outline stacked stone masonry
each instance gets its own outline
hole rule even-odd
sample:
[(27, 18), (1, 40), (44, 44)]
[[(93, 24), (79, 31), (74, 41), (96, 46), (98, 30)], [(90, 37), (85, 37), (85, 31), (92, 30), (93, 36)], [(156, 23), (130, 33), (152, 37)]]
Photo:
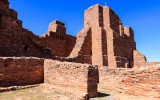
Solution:
[(42, 35), (41, 37), (34, 35), (31, 31), (27, 30), (22, 27), (22, 21), (17, 19), (17, 14), (14, 10), (9, 8), (9, 4), (8, 0), (1, 0), (0, 3), (1, 4), (0, 11), (0, 20), (1, 18), (0, 25), (0, 56), (6, 57), (15, 56), (19, 57), (21, 56), (25, 56), (29, 57), (30, 56), (44, 58), (54, 58), (55, 56), (62, 57), (66, 57), (74, 59), (75, 62), (92, 64), (93, 65), (101, 65), (113, 67), (118, 67), (129, 68), (134, 67), (134, 59), (136, 62), (136, 58), (137, 57), (133, 58), (135, 53), (132, 51), (136, 50), (136, 44), (134, 40), (134, 33), (131, 27), (124, 27), (120, 19), (116, 13), (112, 9), (107, 6), (102, 7), (102, 6), (98, 4), (91, 7), (86, 10), (84, 16), (84, 29), (81, 30), (76, 37), (66, 34), (66, 28), (64, 23), (60, 21), (56, 20), (50, 23), (47, 33)]
[[(77, 35), (77, 37), (66, 34), (66, 28), (64, 23), (60, 21), (56, 20), (50, 23), (49, 26), (48, 31), (40, 37), (34, 34), (30, 31), (22, 27), (22, 21), (17, 19), (17, 12), (9, 8), (9, 4), (8, 0), (0, 0), (0, 68), (0, 87), (4, 86), (23, 85), (31, 85), (45, 82), (54, 86), (56, 90), (67, 93), (75, 95), (78, 99), (87, 100), (88, 98), (97, 96), (97, 83), (100, 82), (99, 84), (100, 88), (107, 90), (115, 91), (121, 93), (139, 96), (151, 96), (156, 98), (160, 98), (159, 81), (160, 81), (159, 76), (160, 62), (147, 62), (145, 56), (136, 50), (136, 43), (134, 40), (134, 30), (130, 27), (124, 27), (119, 17), (112, 9), (107, 6), (102, 7), (101, 5), (97, 4), (85, 10), (84, 15), (84, 27)], [(98, 70), (97, 64), (99, 67), (99, 73)], [(126, 68), (133, 68), (131, 69), (124, 69)]]
[(0, 60), (0, 87), (13, 86), (19, 86), (36, 84), (43, 83), (44, 81), (44, 74), (43, 67), (44, 61), (43, 59), (33, 58), (7, 58), (1, 57)]
[(133, 56), (134, 62), (134, 67), (139, 67), (146, 63), (147, 63), (146, 57), (142, 54), (136, 50), (133, 51), (134, 55), (133, 54), (134, 58)]
[(159, 75), (160, 69), (160, 62), (156, 62), (152, 63), (148, 63), (147, 66), (141, 66), (140, 68), (130, 69), (118, 69), (120, 68), (114, 69), (116, 68), (99, 67), (99, 88), (107, 91), (111, 91), (113, 92), (120, 93), (137, 96), (150, 97), (156, 98), (160, 98), (160, 73)]
[(97, 92), (98, 74), (98, 68), (97, 66), (93, 66), (84, 64), (74, 63), (66, 62), (62, 62), (54, 60), (45, 60), (44, 63), (44, 71), (45, 83), (47, 83), (55, 86), (56, 90), (70, 94), (75, 95), (75, 97), (79, 97), (80, 99), (85, 98), (95, 97), (97, 96)]

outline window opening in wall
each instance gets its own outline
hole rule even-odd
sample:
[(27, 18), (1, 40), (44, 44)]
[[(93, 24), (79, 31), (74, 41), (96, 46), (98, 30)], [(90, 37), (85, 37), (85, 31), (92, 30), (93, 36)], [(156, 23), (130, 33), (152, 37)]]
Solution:
[(55, 38), (55, 33), (53, 33), (53, 38)]
[(56, 37), (57, 39), (57, 35), (56, 33)]
[(64, 40), (64, 36), (62, 36), (62, 40)]
[(129, 63), (128, 64), (129, 66), (127, 67), (131, 68), (131, 60), (129, 58)]
[(50, 31), (50, 35), (52, 38), (52, 33)]
[(1, 28), (2, 20), (2, 15), (0, 13), (0, 26)]
[(57, 35), (57, 39), (59, 39), (59, 35)]
[(61, 41), (61, 36), (59, 36), (59, 37)]
[(24, 51), (28, 51), (29, 48), (27, 44), (24, 48)]

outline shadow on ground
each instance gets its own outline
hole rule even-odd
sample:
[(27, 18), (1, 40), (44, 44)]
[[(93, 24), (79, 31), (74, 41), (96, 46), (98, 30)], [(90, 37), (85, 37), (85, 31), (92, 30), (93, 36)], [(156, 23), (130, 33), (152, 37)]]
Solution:
[(105, 97), (110, 96), (110, 94), (102, 93), (103, 92), (98, 92), (98, 97)]
[(101, 92), (98, 92), (98, 96), (94, 98), (90, 98), (89, 100), (105, 100), (112, 95), (110, 94), (105, 93)]

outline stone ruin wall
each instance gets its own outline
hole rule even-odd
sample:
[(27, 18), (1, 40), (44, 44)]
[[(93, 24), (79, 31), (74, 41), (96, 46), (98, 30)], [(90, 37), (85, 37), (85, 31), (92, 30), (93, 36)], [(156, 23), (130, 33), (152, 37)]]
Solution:
[(134, 67), (143, 66), (144, 63), (147, 63), (147, 60), (145, 56), (136, 50), (133, 51)]
[(99, 81), (99, 85), (98, 88), (101, 89), (108, 91), (116, 92), (130, 95), (141, 96), (160, 98), (159, 88), (160, 82), (159, 76), (160, 66), (160, 62), (152, 63), (144, 63), (148, 65), (141, 66), (140, 68), (135, 67), (134, 69), (125, 69), (113, 68), (97, 66), (93, 66), (88, 64), (84, 64), (67, 62), (61, 62), (56, 60), (46, 59), (47, 60), (36, 58), (29, 58), (23, 57), (19, 58), (15, 57), (1, 57), (0, 60), (0, 87), (9, 86), (17, 86), (30, 85), (42, 83), (44, 82), (48, 84), (53, 85), (56, 90), (60, 92), (65, 93), (71, 96), (71, 97), (75, 97), (79, 99), (88, 100), (85, 98), (93, 97), (97, 96), (97, 84)]
[(0, 1), (1, 5), (0, 10), (1, 19), (0, 34), (0, 56), (6, 56), (10, 57), (11, 56), (15, 56), (19, 57), (21, 56), (47, 58), (55, 58), (55, 56), (71, 58), (73, 62), (86, 63), (96, 65), (101, 65), (113, 67), (133, 67), (134, 65), (133, 52), (136, 48), (136, 44), (134, 41), (134, 35), (133, 30), (129, 27), (123, 27), (122, 23), (119, 18), (117, 14), (107, 6), (103, 7), (98, 4), (91, 7), (85, 11), (84, 20), (84, 29), (81, 30), (76, 37), (66, 34), (66, 29), (64, 23), (56, 20), (49, 24), (48, 32), (41, 37), (34, 35), (31, 31), (27, 30), (22, 27), (22, 21), (17, 19), (17, 12), (9, 8), (9, 4), (7, 0), (3, 1)]
[[(0, 60), (0, 87), (19, 86), (31, 85), (43, 83), (49, 84), (54, 86), (54, 88), (58, 91), (66, 94), (71, 96), (71, 97), (80, 99), (85, 100), (88, 98), (97, 96), (97, 84), (99, 79), (98, 72), (98, 67), (87, 64), (74, 63), (66, 62), (62, 62), (55, 60), (26, 57), (1, 57)], [(1, 87), (0, 90), (1, 92)]]
[(56, 90), (67, 93), (67, 94), (71, 94), (75, 97), (80, 97), (79, 99), (83, 97), (84, 98), (89, 97), (93, 97), (97, 96), (97, 91), (98, 73), (98, 68), (99, 67), (85, 64), (74, 63), (64, 62), (60, 62), (55, 60), (51, 60), (47, 59), (49, 60), (45, 60), (44, 65), (44, 73), (45, 83), (47, 83), (53, 85)]
[(150, 97), (156, 98), (160, 98), (160, 74), (159, 76), (160, 68), (160, 63), (157, 62), (157, 64), (155, 63), (153, 63), (147, 66), (141, 66), (141, 68), (129, 69), (110, 68), (104, 67), (99, 67), (99, 88), (107, 91), (111, 91), (116, 93), (120, 93), (137, 96)]
[[(47, 34), (49, 36), (44, 37), (40, 37), (35, 35), (30, 31), (23, 28), (22, 25), (22, 21), (18, 20), (17, 17), (17, 12), (12, 9), (9, 8), (9, 4), (8, 0), (1, 0), (0, 3), (1, 4), (0, 11), (0, 55), (1, 56), (5, 57), (6, 56), (10, 57), (11, 56), (18, 56), (16, 57), (23, 56), (28, 56), (44, 58), (51, 58), (55, 56), (65, 57), (69, 56), (70, 53), (75, 45), (76, 37), (72, 36), (66, 34), (64, 23), (57, 21), (52, 22), (50, 26), (49, 24), (49, 28)], [(51, 34), (56, 34), (55, 37)]]
[(15, 31), (20, 31), (20, 30), (22, 26), (22, 21), (18, 20), (17, 19), (17, 12), (15, 10), (11, 9), (9, 9), (9, 4), (8, 0), (0, 0), (0, 6), (1, 4), (0, 9), (0, 14), (1, 18), (0, 21), (0, 25), (1, 29), (3, 29), (7, 28), (12, 31), (17, 30)]
[(76, 62), (81, 63), (87, 63), (92, 64), (92, 60), (91, 62), (92, 56), (92, 52), (91, 48), (92, 50), (91, 45), (92, 45), (91, 34), (91, 29), (89, 28), (85, 29), (82, 29), (77, 35), (76, 43), (72, 51), (69, 56), (69, 58), (75, 58), (76, 60)]
[(92, 48), (91, 46), (92, 52), (92, 64), (95, 65), (103, 65), (113, 67), (125, 67), (129, 68), (133, 67), (133, 52), (136, 48), (136, 44), (134, 40), (134, 35), (133, 30), (129, 27), (123, 27), (122, 23), (119, 18), (117, 14), (107, 6), (103, 7), (98, 4), (89, 8), (85, 11), (84, 22), (84, 29), (91, 28), (91, 41)]
[[(105, 21), (104, 27), (106, 31), (107, 35), (107, 41), (108, 57), (109, 64), (110, 66), (125, 67), (130, 68), (128, 67), (133, 67), (133, 50), (137, 49), (135, 44), (136, 44), (134, 40), (134, 35), (133, 30), (129, 27), (123, 27), (123, 25), (120, 19), (116, 13), (111, 9), (108, 7), (104, 7), (104, 23)], [(108, 20), (109, 18), (109, 22)], [(114, 60), (115, 58), (115, 62)]]
[(52, 22), (49, 25), (49, 27), (47, 33), (42, 35), (42, 40), (40, 37), (38, 40), (34, 40), (40, 45), (48, 48), (53, 52), (54, 56), (67, 57), (68, 57), (72, 50), (74, 46), (76, 41), (76, 37), (66, 34), (66, 28), (64, 23), (60, 21), (56, 20)]
[[(122, 23), (117, 15), (107, 6), (103, 7), (99, 5), (95, 5), (86, 10), (85, 13), (84, 29), (83, 29), (78, 33), (77, 37), (71, 36), (66, 34), (66, 29), (64, 23), (57, 21), (50, 23), (49, 28), (47, 33), (41, 37), (34, 35), (31, 31), (27, 30), (22, 27), (22, 21), (17, 19), (17, 14), (13, 9), (9, 9), (9, 5), (8, 0), (0, 0), (0, 57), (0, 68), (3, 70), (0, 70), (0, 86), (21, 85), (35, 84), (43, 82), (43, 61), (44, 63), (45, 82), (55, 85), (55, 88), (60, 89), (60, 91), (73, 93), (79, 97), (91, 97), (97, 95), (97, 91), (98, 71), (97, 67), (90, 65), (71, 63), (68, 62), (90, 63), (88, 64), (107, 66), (115, 68), (106, 68), (108, 67), (99, 68), (99, 87), (108, 90), (117, 91), (121, 93), (139, 96), (147, 96), (160, 97), (159, 94), (159, 62), (146, 62), (145, 56), (140, 53), (136, 50), (136, 44), (134, 40), (134, 33), (131, 27), (123, 27)], [(30, 58), (1, 58), (4, 57), (9, 57), (12, 56), (30, 56), (44, 58), (51, 58), (55, 60), (46, 60)], [(114, 69), (117, 67), (125, 67), (129, 68), (134, 66), (136, 69)], [(59, 62), (61, 61), (69, 61), (67, 62)], [(69, 82), (64, 82), (65, 79)], [(154, 66), (152, 67), (146, 67), (148, 66)], [(17, 80), (14, 80), (16, 76)], [(69, 88), (64, 87), (68, 86)], [(85, 95), (82, 93), (86, 93)]]
[(20, 57), (21, 56), (25, 56), (42, 57), (46, 57), (44, 58), (50, 57), (52, 56), (52, 52), (48, 49), (45, 47), (40, 46), (31, 39), (35, 36), (32, 32), (23, 28), (22, 27), (22, 21), (18, 20), (17, 17), (17, 12), (12, 9), (9, 9), (9, 4), (8, 0), (0, 0), (0, 5), (1, 3), (0, 10), (0, 14), (1, 18), (0, 19), (1, 24), (0, 27), (0, 56), (5, 57), (16, 56)]
[(29, 85), (43, 83), (44, 81), (44, 71), (43, 69), (44, 61), (43, 59), (33, 58), (21, 58), (5, 57), (0, 57), (0, 87), (14, 86), (18, 86)]

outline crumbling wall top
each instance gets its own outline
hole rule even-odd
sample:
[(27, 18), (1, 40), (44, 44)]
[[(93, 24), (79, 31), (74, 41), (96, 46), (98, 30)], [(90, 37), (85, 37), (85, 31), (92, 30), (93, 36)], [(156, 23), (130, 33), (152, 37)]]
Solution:
[(8, 0), (0, 0), (0, 10), (5, 11), (9, 9), (9, 4)]
[(65, 25), (64, 23), (58, 20), (56, 20), (52, 22), (49, 24), (48, 32), (49, 32), (48, 36), (51, 36), (49, 35), (50, 33), (51, 32), (55, 32), (57, 34), (66, 34), (66, 30)]
[(58, 20), (56, 20), (50, 23), (51, 24), (55, 24), (63, 26), (65, 26), (65, 23), (62, 22)]

